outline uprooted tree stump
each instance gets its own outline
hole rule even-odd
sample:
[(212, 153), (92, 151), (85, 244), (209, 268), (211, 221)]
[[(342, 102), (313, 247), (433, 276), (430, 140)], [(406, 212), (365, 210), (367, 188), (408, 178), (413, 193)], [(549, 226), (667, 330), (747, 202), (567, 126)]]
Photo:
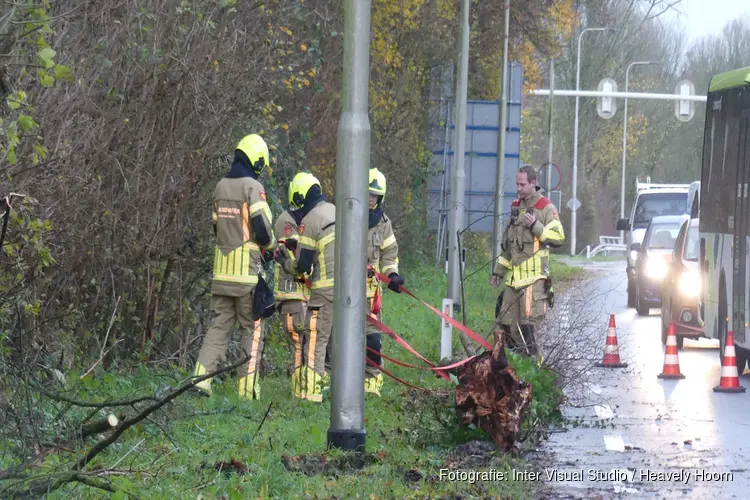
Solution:
[(499, 448), (505, 452), (511, 450), (517, 440), (525, 414), (532, 401), (532, 386), (519, 378), (509, 363), (505, 351), (502, 336), (496, 336), (492, 352), (485, 352), (459, 368), (458, 381), (455, 398), (459, 420), (464, 425), (473, 424), (489, 433)]

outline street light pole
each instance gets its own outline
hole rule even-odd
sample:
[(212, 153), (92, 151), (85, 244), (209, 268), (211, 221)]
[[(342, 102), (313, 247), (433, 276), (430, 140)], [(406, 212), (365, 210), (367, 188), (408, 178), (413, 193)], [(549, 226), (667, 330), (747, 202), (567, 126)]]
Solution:
[[(625, 218), (625, 193), (626, 171), (626, 158), (627, 136), (628, 101), (627, 96), (624, 100), (624, 112), (623, 135), (622, 158), (621, 186), (620, 213), (620, 219)], [(626, 70), (625, 91), (627, 94), (629, 83), (629, 71), (633, 65), (646, 65), (655, 64), (654, 62), (648, 61), (637, 61), (629, 64)], [(620, 239), (624, 244), (624, 231), (620, 231)]]
[(504, 205), (504, 170), (506, 143), (508, 88), (510, 81), (508, 77), (508, 48), (509, 34), (510, 0), (505, 0), (505, 26), (503, 58), (501, 80), (500, 79), (501, 93), (499, 110), (498, 147), (496, 174), (495, 201), (493, 219), (493, 263), (489, 269), (491, 275), (494, 264), (500, 253), (503, 226), (502, 222)]
[[(461, 303), (460, 283), (460, 275), (461, 257), (458, 252), (458, 233), (464, 229), (465, 223), (465, 171), (464, 167), (465, 155), (468, 76), (469, 43), (470, 29), (469, 18), (470, 0), (463, 0), (461, 12), (459, 66), (456, 96), (456, 115), (454, 150), (454, 167), (452, 175), (451, 192), (451, 209), (449, 213), (447, 243), (448, 241), (448, 255), (447, 298), (452, 300), (454, 305), (454, 311), (459, 311)], [(440, 347), (443, 353), (448, 352), (448, 345)]]
[(371, 0), (345, 0), (343, 5), (344, 13), (344, 33), (342, 106), (337, 137), (335, 252), (333, 326), (331, 362), (332, 362), (330, 419), (328, 434), (328, 447), (365, 452), (366, 433), (364, 425), (365, 318), (367, 313), (366, 287), (368, 186), (371, 140), (371, 130), (368, 112), (370, 31), (371, 17)]
[[(577, 197), (578, 142), (579, 106), (579, 97), (576, 95), (575, 111), (574, 134), (574, 148), (573, 171), (572, 199), (576, 201)], [(586, 28), (578, 35), (576, 74), (576, 91), (580, 90), (580, 60), (582, 36), (587, 32), (592, 31), (614, 31), (614, 28), (608, 27), (603, 28)], [(570, 252), (571, 257), (575, 257), (576, 241), (577, 208), (574, 204), (572, 211), (571, 218), (571, 237), (570, 241), (571, 245)]]

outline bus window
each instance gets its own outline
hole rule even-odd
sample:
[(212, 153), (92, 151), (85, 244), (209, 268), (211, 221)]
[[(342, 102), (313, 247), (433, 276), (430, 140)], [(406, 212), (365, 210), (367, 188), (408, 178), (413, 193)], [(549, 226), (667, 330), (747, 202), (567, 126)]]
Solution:
[(643, 193), (638, 198), (633, 224), (634, 228), (647, 228), (649, 222), (654, 216), (679, 215), (686, 213), (687, 197), (687, 193), (657, 193), (649, 194)]

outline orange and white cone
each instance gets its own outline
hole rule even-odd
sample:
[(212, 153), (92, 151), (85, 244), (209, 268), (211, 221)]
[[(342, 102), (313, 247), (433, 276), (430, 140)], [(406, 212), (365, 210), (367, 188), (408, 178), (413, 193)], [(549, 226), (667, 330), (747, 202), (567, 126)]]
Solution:
[(627, 367), (627, 363), (622, 363), (619, 356), (619, 348), (616, 335), (616, 328), (614, 314), (610, 314), (608, 333), (604, 350), (604, 354), (602, 362), (596, 364), (595, 366), (600, 367), (620, 368)]
[(663, 372), (657, 376), (662, 379), (684, 379), (685, 377), (680, 371), (679, 365), (678, 352), (674, 322), (670, 320), (664, 358)]
[(739, 380), (736, 356), (732, 330), (728, 331), (727, 335), (723, 361), (719, 386), (713, 388), (713, 392), (745, 392), (746, 388), (739, 384)]

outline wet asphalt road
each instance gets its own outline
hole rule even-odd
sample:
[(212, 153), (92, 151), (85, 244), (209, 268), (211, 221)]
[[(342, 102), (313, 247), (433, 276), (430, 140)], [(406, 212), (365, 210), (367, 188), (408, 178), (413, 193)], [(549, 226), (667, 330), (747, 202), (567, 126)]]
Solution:
[[(660, 311), (652, 308), (650, 317), (638, 317), (634, 309), (626, 307), (625, 262), (597, 262), (585, 266), (598, 274), (594, 284), (607, 292), (590, 304), (601, 319), (601, 346), (603, 351), (610, 312), (615, 314), (620, 356), (627, 368), (593, 368), (584, 382), (586, 407), (563, 409), (567, 419), (583, 419), (584, 425), (553, 433), (539, 451), (539, 460), (545, 467), (541, 480), (554, 469), (568, 476), (556, 481), (546, 481), (540, 493), (541, 498), (745, 498), (750, 497), (750, 374), (740, 377), (740, 384), (748, 388), (748, 392), (735, 394), (714, 393), (711, 389), (719, 383), (721, 369), (717, 341), (703, 339), (697, 343), (688, 339), (679, 354), (680, 369), (685, 378), (681, 380), (661, 380), (656, 377), (663, 370), (664, 350), (660, 338)], [(721, 480), (711, 480), (714, 474), (724, 475)], [(663, 473), (682, 474), (668, 477)], [(581, 477), (572, 477), (576, 471)]]

